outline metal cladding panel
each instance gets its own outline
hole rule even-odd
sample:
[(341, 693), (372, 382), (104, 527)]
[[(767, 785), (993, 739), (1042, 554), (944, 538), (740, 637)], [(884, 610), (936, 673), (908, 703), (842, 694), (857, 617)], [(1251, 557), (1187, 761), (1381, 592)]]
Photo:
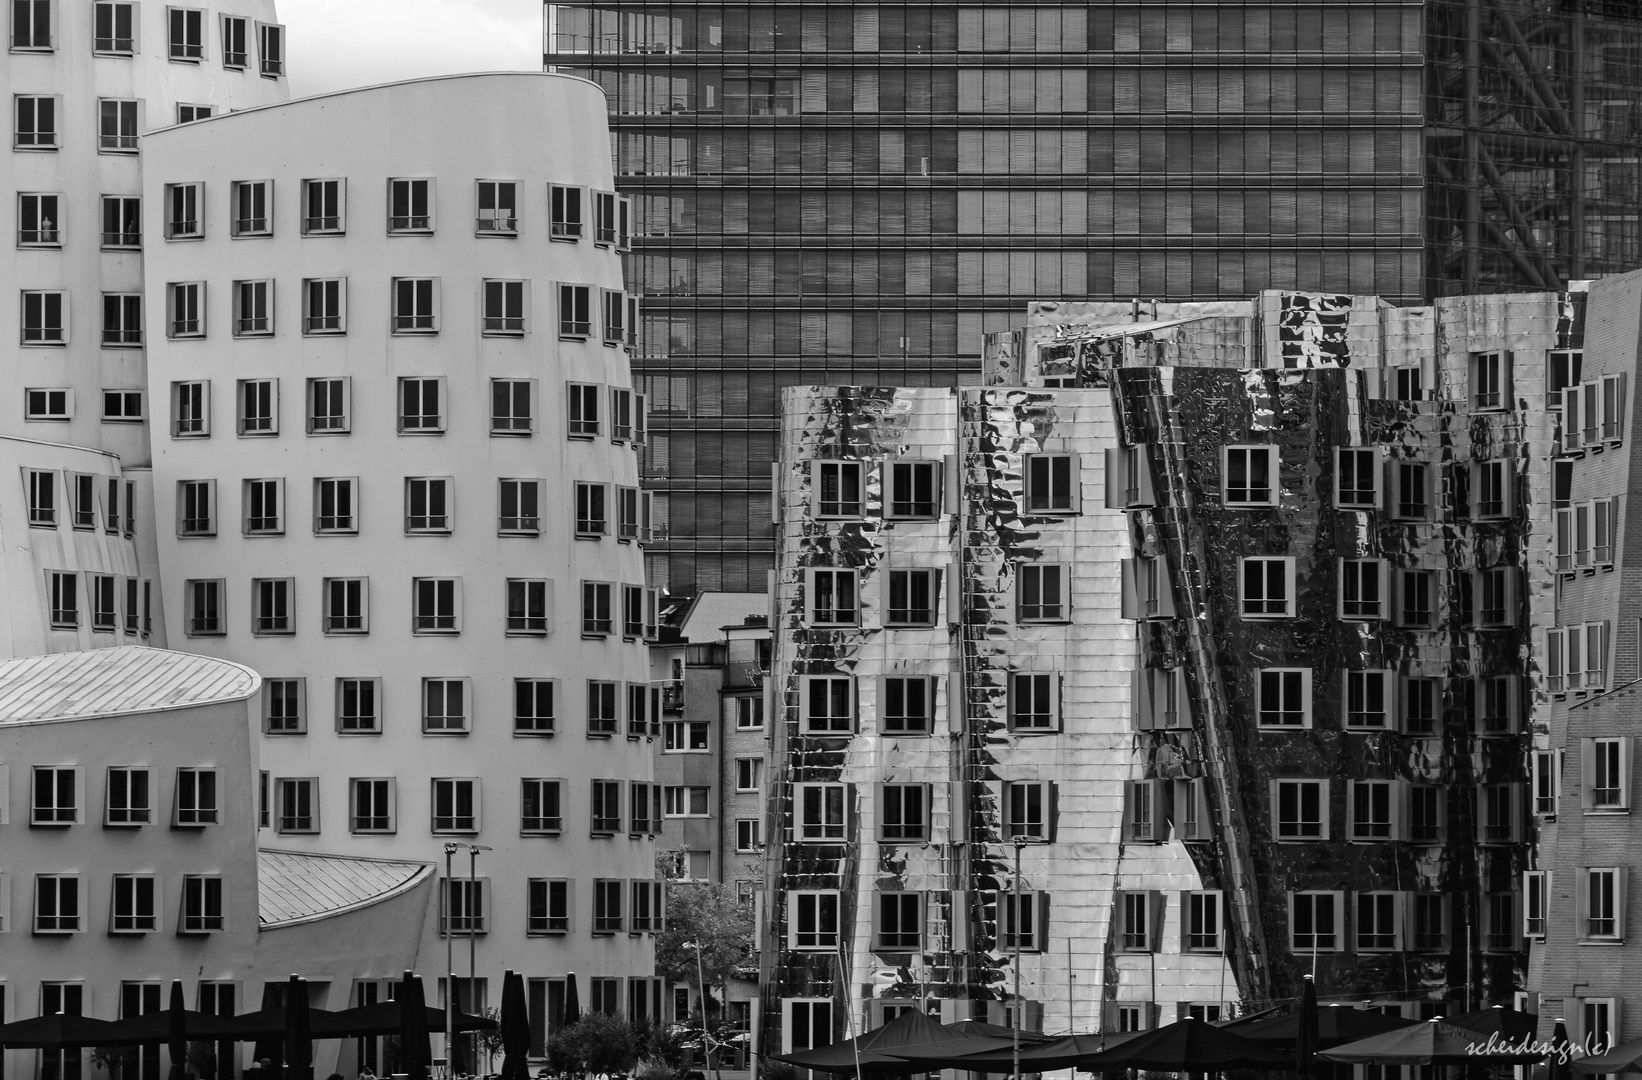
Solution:
[[(1477, 844), (1471, 790), (1486, 784), (1523, 784), (1527, 738), (1541, 711), (1534, 632), (1551, 619), (1547, 538), (1534, 526), (1548, 516), (1550, 422), (1542, 404), (1544, 350), (1566, 345), (1577, 331), (1568, 297), (1481, 297), (1390, 317), (1386, 363), (1429, 362), (1438, 374), (1436, 400), (1391, 401), (1370, 394), (1376, 382), (1364, 371), (1339, 369), (1236, 371), (1185, 368), (1117, 371), (1112, 377), (1124, 443), (1149, 445), (1158, 508), (1133, 515), (1169, 561), (1182, 617), (1141, 636), (1146, 666), (1185, 664), (1200, 740), (1188, 749), (1185, 771), (1208, 777), (1216, 825), (1214, 844), (1192, 846), (1205, 880), (1232, 896), (1233, 963), (1245, 1004), (1297, 995), (1301, 973), (1315, 969), (1321, 995), (1437, 998), (1468, 983), (1478, 1000), (1505, 1000), (1522, 984), (1524, 953), (1480, 940), (1483, 896), (1517, 891), (1527, 843)], [(1296, 954), (1288, 944), (1290, 890), (1443, 892), (1454, 898), (1451, 949), (1429, 952)], [(1382, 779), (1444, 784), (1462, 793), (1451, 802), (1445, 842), (1437, 845), (1346, 843), (1348, 780)], [(1334, 509), (1334, 449), (1378, 445), (1389, 461), (1422, 459), (1437, 471), (1430, 520), (1400, 523), (1384, 512)], [(1345, 731), (1342, 681), (1352, 669), (1446, 679), (1440, 734), (1431, 738)], [(1341, 619), (1339, 558), (1383, 558), (1389, 570), (1432, 569), (1440, 582), (1433, 631)], [(1273, 778), (1331, 778), (1330, 842), (1275, 843), (1267, 784)], [(1276, 445), (1281, 461), (1277, 506), (1253, 509), (1226, 508), (1221, 494), (1222, 448), (1239, 444)], [(1246, 556), (1285, 556), (1295, 560), (1295, 617), (1261, 621), (1240, 617), (1239, 561)], [(1311, 724), (1298, 732), (1259, 729), (1254, 685), (1261, 667), (1309, 667)], [(1469, 732), (1463, 688), (1483, 674), (1513, 675), (1520, 689), (1524, 723), (1512, 737), (1476, 737)], [(1470, 570), (1508, 566), (1523, 584), (1510, 627), (1474, 630), (1460, 611)], [(1475, 521), (1461, 508), (1471, 462), (1504, 458), (1514, 469), (1515, 504), (1508, 520)], [(1468, 366), (1472, 352), (1508, 350), (1515, 361), (1513, 392), (1500, 412), (1471, 411)], [(1157, 740), (1155, 773), (1180, 767), (1171, 737)]]
[[(766, 1016), (786, 997), (831, 998), (857, 1016), (866, 998), (954, 999), (965, 1016), (1014, 993), (1013, 951), (997, 948), (997, 892), (1014, 886), (1014, 850), (1005, 833), (1000, 800), (1009, 781), (1047, 781), (1055, 786), (1054, 843), (1022, 852), (1020, 888), (1049, 894), (1048, 948), (1021, 955), (1020, 994), (1041, 1006), (1049, 1030), (1098, 1024), (1103, 998), (1218, 1001), (1230, 985), (1221, 956), (1112, 957), (1108, 932), (1116, 889), (1182, 891), (1203, 887), (1183, 844), (1125, 846), (1121, 841), (1124, 782), (1142, 773), (1129, 718), (1136, 635), (1119, 614), (1119, 560), (1129, 552), (1124, 514), (1104, 509), (1103, 450), (1116, 444), (1110, 397), (1104, 390), (796, 388), (784, 392), (785, 419), (776, 486), (779, 502), (773, 774), (769, 866), (775, 890), (766, 925)], [(907, 459), (947, 463), (946, 508), (934, 521), (885, 520), (885, 464)], [(884, 629), (886, 571), (900, 566), (938, 568), (957, 579), (944, 593), (935, 627)], [(1023, 460), (1037, 451), (1077, 455), (1081, 512), (1067, 517), (1024, 513)], [(933, 733), (927, 738), (885, 735), (879, 726), (881, 677), (925, 673), (937, 679)], [(838, 889), (843, 904), (840, 952), (788, 949), (787, 892), (794, 889)], [(794, 836), (794, 783), (852, 784), (849, 833), (842, 843), (805, 843)], [(857, 722), (852, 733), (823, 737), (800, 733), (805, 675), (845, 672), (856, 678)], [(1025, 562), (1059, 563), (1070, 571), (1070, 616), (1066, 621), (1024, 625), (1016, 616), (1016, 575)], [(859, 571), (860, 624), (841, 629), (810, 626), (805, 593), (811, 568), (843, 566)], [(1009, 729), (1007, 684), (1015, 670), (1056, 674), (1062, 722), (1052, 734), (1025, 734)], [(928, 784), (932, 810), (928, 844), (880, 842), (880, 784)], [(875, 949), (873, 906), (880, 893), (906, 891), (927, 896), (921, 950)], [(850, 521), (818, 518), (814, 480), (817, 461), (861, 462), (863, 513)]]

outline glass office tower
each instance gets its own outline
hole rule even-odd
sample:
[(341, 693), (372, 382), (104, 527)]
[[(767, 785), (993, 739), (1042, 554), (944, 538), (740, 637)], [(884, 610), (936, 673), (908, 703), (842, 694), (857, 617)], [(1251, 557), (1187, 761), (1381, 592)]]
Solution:
[(653, 580), (676, 591), (762, 589), (772, 558), (768, 468), (775, 457), (778, 389), (785, 384), (933, 385), (976, 377), (982, 332), (1018, 325), (1029, 300), (1054, 297), (1201, 300), (1290, 287), (1411, 299), (1422, 296), (1424, 4), (1415, 2), (992, 4), (610, 2), (546, 6), (545, 64), (596, 79), (609, 95), (618, 185), (633, 196), (637, 221), (628, 287), (644, 296), (637, 374), (647, 382), (654, 427), (646, 466), (662, 528)]

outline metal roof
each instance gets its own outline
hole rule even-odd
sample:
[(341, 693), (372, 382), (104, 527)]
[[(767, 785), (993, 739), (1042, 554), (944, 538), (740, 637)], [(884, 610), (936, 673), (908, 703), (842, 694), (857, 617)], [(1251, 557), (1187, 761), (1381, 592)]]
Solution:
[(0, 661), (0, 724), (87, 719), (248, 699), (259, 689), (261, 678), (248, 667), (211, 657), (136, 646), (121, 646)]
[(433, 874), (433, 864), (427, 863), (273, 850), (258, 850), (259, 922), (264, 929), (334, 916), (385, 900), (408, 890)]
[(703, 592), (697, 596), (683, 620), (681, 628), (681, 636), (691, 642), (698, 644), (722, 640), (724, 627), (743, 625), (746, 615), (766, 615), (769, 602), (766, 593)]

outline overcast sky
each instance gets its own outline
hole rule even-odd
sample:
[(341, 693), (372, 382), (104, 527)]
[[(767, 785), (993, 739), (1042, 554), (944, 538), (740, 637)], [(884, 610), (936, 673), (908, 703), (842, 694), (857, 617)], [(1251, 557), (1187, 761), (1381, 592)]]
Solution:
[(293, 97), (407, 78), (468, 71), (541, 70), (542, 0), (276, 0), (277, 15), (288, 28), (288, 60)]

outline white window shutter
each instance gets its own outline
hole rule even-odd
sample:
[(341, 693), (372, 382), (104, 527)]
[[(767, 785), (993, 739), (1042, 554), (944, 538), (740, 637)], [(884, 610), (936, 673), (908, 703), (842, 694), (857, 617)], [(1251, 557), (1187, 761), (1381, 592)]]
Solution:
[(1619, 866), (1615, 871), (1615, 936), (1622, 940), (1626, 937), (1626, 916), (1628, 901), (1628, 866)]
[(1108, 509), (1124, 509), (1128, 506), (1127, 493), (1125, 486), (1125, 458), (1128, 451), (1126, 447), (1107, 447), (1104, 452), (1106, 505)]
[(1151, 692), (1151, 669), (1137, 667), (1132, 673), (1131, 683), (1132, 711), (1135, 731), (1151, 731), (1156, 726), (1152, 709)]
[(85, 822), (86, 809), (89, 795), (86, 784), (86, 769), (82, 766), (76, 766), (74, 770), (75, 786), (75, 815), (74, 820), (77, 825)]
[[(1582, 810), (1591, 811), (1595, 804), (1594, 783), (1595, 763), (1595, 740), (1591, 738), (1580, 738), (1580, 785)], [(1586, 910), (1581, 906), (1580, 911)]]
[(1629, 736), (1619, 738), (1620, 800), (1620, 807), (1627, 809), (1631, 808), (1633, 753), (1634, 738)]

